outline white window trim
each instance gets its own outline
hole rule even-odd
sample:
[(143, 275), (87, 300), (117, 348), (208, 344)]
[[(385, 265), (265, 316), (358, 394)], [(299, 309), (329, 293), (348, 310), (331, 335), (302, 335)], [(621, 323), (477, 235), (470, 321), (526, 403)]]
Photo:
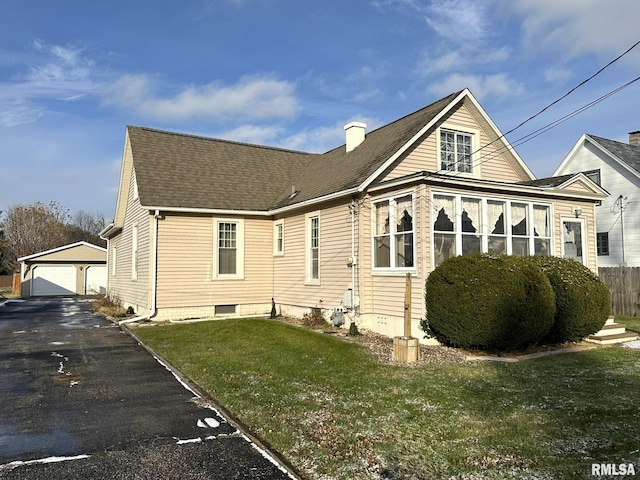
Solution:
[[(434, 269), (435, 261), (434, 234), (441, 233), (455, 235), (456, 256), (462, 255), (462, 230), (458, 224), (458, 219), (462, 214), (462, 198), (481, 200), (482, 219), (481, 232), (481, 252), (486, 253), (488, 249), (488, 239), (491, 235), (488, 223), (487, 201), (503, 202), (505, 206), (505, 235), (495, 235), (506, 239), (506, 245), (507, 255), (513, 255), (513, 247), (512, 242), (513, 238), (527, 238), (530, 256), (535, 256), (535, 239), (548, 239), (550, 246), (550, 254), (553, 255), (554, 250), (554, 212), (552, 203), (540, 202), (534, 202), (522, 199), (508, 199), (496, 197), (489, 197), (439, 191), (434, 191), (431, 196), (431, 205), (434, 205), (434, 196), (455, 197), (455, 210), (456, 220), (454, 232), (437, 232), (433, 229), (434, 217), (436, 213), (432, 211), (430, 218), (431, 242), (431, 264)], [(512, 234), (512, 223), (511, 208), (513, 203), (527, 206), (528, 224), (529, 230), (527, 236), (518, 236)], [(534, 206), (543, 206), (549, 208), (549, 227), (550, 237), (536, 237), (533, 232), (534, 224)]]
[(112, 249), (111, 264), (111, 268), (112, 276), (116, 276), (117, 274), (117, 246), (113, 244)]
[[(321, 245), (322, 241), (322, 232), (320, 211), (309, 212), (305, 216), (305, 285), (320, 285), (321, 281), (321, 255), (322, 249)], [(318, 218), (318, 278), (312, 278), (311, 273), (312, 269), (311, 260), (312, 262), (311, 253), (311, 218)]]
[(135, 172), (135, 169), (132, 176), (133, 188), (133, 198), (134, 200), (138, 200), (139, 198), (139, 193), (137, 180)]
[[(284, 219), (280, 219), (282, 220), (275, 221), (274, 225), (273, 234), (273, 256), (284, 256), (285, 250), (285, 230)], [(282, 233), (282, 247), (279, 251), (278, 246), (278, 230), (281, 229)]]
[(582, 264), (588, 267), (588, 251), (586, 243), (586, 224), (584, 218), (578, 218), (567, 216), (561, 216), (560, 221), (560, 232), (561, 252), (562, 258), (565, 258), (564, 226), (564, 221), (575, 223), (579, 223), (581, 226), (582, 254)]
[[(244, 279), (244, 269), (245, 265), (244, 244), (245, 236), (244, 219), (230, 218), (213, 218), (213, 227), (212, 280), (240, 280)], [(236, 274), (219, 274), (219, 258), (218, 254), (219, 246), (219, 223), (233, 223), (237, 225), (236, 230), (236, 263)]]
[[(481, 178), (481, 163), (477, 161), (480, 142), (480, 130), (467, 127), (455, 124), (442, 124), (436, 130), (437, 173), (441, 174), (446, 174), (464, 177), (477, 178)], [(472, 141), (471, 150), (471, 172), (469, 173), (456, 171), (441, 170), (441, 130), (463, 133), (471, 136)]]
[[(382, 273), (399, 273), (403, 274), (410, 273), (416, 273), (417, 269), (417, 230), (416, 232), (417, 222), (415, 196), (415, 192), (413, 190), (395, 193), (393, 196), (377, 198), (371, 201), (371, 258), (372, 272), (377, 274)], [(389, 202), (390, 225), (393, 223), (391, 217), (392, 210), (391, 205), (395, 205), (395, 199), (407, 196), (411, 196), (413, 231), (412, 229), (413, 239), (413, 267), (397, 267), (393, 266), (387, 267), (376, 267), (375, 264), (375, 216), (375, 203)], [(390, 259), (395, 263), (396, 248), (394, 238), (397, 232), (390, 232), (391, 239), (390, 242)]]
[(132, 237), (131, 262), (131, 281), (138, 281), (138, 239), (138, 225), (134, 224), (132, 227)]

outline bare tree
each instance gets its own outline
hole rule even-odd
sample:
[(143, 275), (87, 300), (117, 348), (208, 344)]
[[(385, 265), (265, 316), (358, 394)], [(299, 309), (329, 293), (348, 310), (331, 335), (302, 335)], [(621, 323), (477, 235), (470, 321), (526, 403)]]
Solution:
[(65, 226), (69, 217), (68, 211), (55, 201), (45, 205), (40, 202), (27, 205), (14, 205), (8, 208), (2, 223), (2, 228), (8, 252), (4, 261), (14, 268), (16, 259), (24, 256), (58, 247), (65, 244)]
[(106, 225), (106, 221), (103, 215), (97, 213), (93, 214), (80, 209), (71, 219), (70, 223), (65, 226), (65, 230), (67, 243), (72, 243), (80, 241), (84, 241), (90, 243), (101, 246), (106, 246), (106, 242), (99, 237), (99, 233), (103, 230)]

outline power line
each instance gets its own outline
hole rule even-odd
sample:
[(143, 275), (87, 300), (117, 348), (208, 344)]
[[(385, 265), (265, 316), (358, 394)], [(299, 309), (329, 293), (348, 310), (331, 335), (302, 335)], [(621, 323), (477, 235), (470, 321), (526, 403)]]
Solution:
[[(478, 166), (499, 156), (503, 151), (512, 149), (525, 143), (583, 112), (614, 95), (631, 85), (640, 80), (640, 76), (622, 85), (594, 100), (536, 130), (504, 146), (498, 148), (493, 152), (484, 154), (474, 160), (472, 167)], [(472, 153), (476, 153), (495, 142), (502, 136)], [(451, 176), (457, 176), (464, 172), (456, 172)], [(443, 171), (441, 168), (439, 171)]]
[[(554, 105), (558, 103), (579, 88), (593, 79), (610, 66), (618, 61), (634, 49), (640, 44), (640, 39), (624, 52), (609, 62), (589, 77), (581, 82), (566, 93), (546, 106), (538, 112), (520, 123), (520, 124), (501, 135), (492, 141), (484, 145), (475, 151), (471, 153), (471, 156), (492, 145), (509, 134), (520, 128), (524, 125), (540, 115)], [(503, 150), (510, 147), (500, 147), (497, 152), (493, 152), (487, 155), (495, 156)], [(625, 88), (636, 81), (638, 80), (635, 79), (619, 89)], [(481, 159), (487, 157), (485, 155), (479, 158)], [(545, 129), (548, 125), (541, 128)], [(618, 90), (613, 93), (617, 93)], [(442, 169), (438, 170), (442, 172)]]

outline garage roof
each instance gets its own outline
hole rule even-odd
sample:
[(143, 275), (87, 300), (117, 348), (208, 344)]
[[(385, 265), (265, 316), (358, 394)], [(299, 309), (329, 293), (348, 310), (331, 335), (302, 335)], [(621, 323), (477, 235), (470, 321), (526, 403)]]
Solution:
[(36, 260), (46, 261), (64, 261), (68, 262), (81, 261), (102, 261), (106, 262), (107, 249), (101, 247), (82, 241), (29, 255), (16, 259), (20, 262)]

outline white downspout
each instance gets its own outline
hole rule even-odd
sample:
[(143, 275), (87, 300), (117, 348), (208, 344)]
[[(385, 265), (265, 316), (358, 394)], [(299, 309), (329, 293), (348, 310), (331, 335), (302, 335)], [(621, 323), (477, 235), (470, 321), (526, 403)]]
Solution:
[(352, 263), (351, 272), (352, 281), (351, 284), (351, 306), (355, 314), (355, 270), (357, 263), (355, 255), (355, 202), (352, 201), (351, 209), (351, 256), (353, 264)]
[(149, 313), (135, 317), (123, 320), (118, 322), (118, 325), (133, 323), (138, 321), (150, 319), (157, 314), (157, 306), (156, 302), (157, 290), (157, 263), (158, 241), (158, 221), (161, 216), (159, 210), (155, 210), (154, 216), (153, 233), (153, 239), (151, 261), (152, 276), (151, 304), (151, 308)]

